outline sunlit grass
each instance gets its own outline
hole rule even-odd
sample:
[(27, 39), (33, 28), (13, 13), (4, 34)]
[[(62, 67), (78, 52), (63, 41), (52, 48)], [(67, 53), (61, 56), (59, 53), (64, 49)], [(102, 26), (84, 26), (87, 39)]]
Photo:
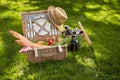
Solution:
[(4, 44), (1, 38), (0, 39), (0, 51), (1, 55), (0, 53), (1, 56), (2, 52), (4, 52), (5, 48), (4, 50)]
[(95, 62), (92, 58), (82, 57), (78, 56), (80, 55), (76, 55), (76, 60), (77, 58), (78, 63), (86, 67), (95, 68), (96, 68), (96, 66)]
[[(119, 76), (120, 72), (120, 56), (119, 52), (120, 46), (119, 44), (120, 40), (120, 22), (119, 5), (119, 1), (117, 0), (96, 0), (92, 1), (86, 0), (76, 0), (78, 1), (72, 0), (20, 0), (1, 0), (0, 3), (0, 80), (10, 80), (8, 79), (15, 80), (119, 80), (120, 78)], [(9, 36), (8, 30), (12, 29), (22, 34), (22, 31), (21, 12), (36, 11), (46, 9), (50, 5), (59, 6), (63, 8), (64, 8), (68, 15), (68, 19), (65, 25), (69, 25), (72, 28), (79, 28), (77, 22), (80, 21), (84, 27), (92, 42), (92, 46), (88, 47), (86, 42), (83, 36), (81, 40), (78, 52), (72, 52), (68, 50), (67, 59), (66, 59), (62, 61), (50, 61), (42, 63), (36, 64), (32, 64), (27, 61), (27, 56), (25, 55), (19, 54), (18, 51), (20, 50), (21, 46), (17, 45), (14, 40), (15, 40), (10, 34)]]
[[(16, 1), (5, 1), (5, 2), (1, 2), (1, 5), (3, 5), (6, 6), (7, 8), (9, 8), (9, 11), (15, 11), (15, 12), (28, 11), (29, 10), (30, 11), (30, 10), (35, 10), (39, 8), (39, 6), (34, 7), (29, 4), (27, 2), (29, 1), (25, 1), (23, 0), (23, 1), (17, 1), (17, 2)], [(32, 1), (32, 3), (37, 3), (37, 1)], [(4, 0), (1, 1), (4, 1)], [(26, 4), (27, 3), (27, 4)]]
[(90, 9), (95, 9), (100, 8), (101, 5), (97, 4), (93, 2), (90, 3), (89, 1), (86, 5), (87, 8)]
[(117, 13), (118, 11), (110, 9), (111, 8), (107, 5), (103, 5), (93, 4), (92, 5), (88, 3), (86, 6), (88, 8), (93, 9), (97, 9), (97, 8), (101, 10), (94, 12), (96, 11), (92, 12), (86, 12), (84, 13), (88, 18), (96, 21), (100, 21), (106, 24), (110, 24), (109, 23), (120, 25), (119, 21), (117, 20), (120, 20), (120, 14)]

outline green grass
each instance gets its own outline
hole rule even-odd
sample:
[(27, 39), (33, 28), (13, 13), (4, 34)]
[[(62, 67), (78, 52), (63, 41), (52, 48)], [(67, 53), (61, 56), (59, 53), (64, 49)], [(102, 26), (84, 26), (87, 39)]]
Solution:
[[(1, 0), (0, 3), (0, 80), (33, 80), (84, 80), (120, 80), (120, 27), (120, 0)], [(17, 45), (14, 40), (15, 40), (8, 32), (9, 29), (14, 30), (22, 34), (22, 26), (20, 12), (36, 11), (46, 9), (50, 5), (58, 6), (64, 8), (67, 13), (69, 18), (65, 24), (70, 25), (72, 28), (77, 27), (77, 22), (80, 20), (83, 25), (93, 43), (91, 47), (88, 47), (84, 39), (82, 39), (81, 44), (79, 51), (75, 52), (72, 52), (68, 51), (68, 56), (66, 60), (60, 61), (50, 61), (42, 63), (36, 64), (32, 64), (27, 62), (26, 55), (22, 55), (17, 52), (20, 50), (21, 46)]]

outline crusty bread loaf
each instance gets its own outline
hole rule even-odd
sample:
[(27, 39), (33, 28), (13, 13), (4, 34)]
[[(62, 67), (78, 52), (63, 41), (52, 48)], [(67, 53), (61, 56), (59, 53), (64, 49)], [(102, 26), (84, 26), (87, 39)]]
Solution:
[(24, 46), (28, 46), (33, 48), (38, 47), (36, 48), (41, 47), (45, 47), (45, 45), (41, 45), (39, 44), (33, 43), (26, 38), (22, 35), (14, 31), (10, 30), (9, 33), (13, 36), (19, 40), (16, 40), (17, 44)]

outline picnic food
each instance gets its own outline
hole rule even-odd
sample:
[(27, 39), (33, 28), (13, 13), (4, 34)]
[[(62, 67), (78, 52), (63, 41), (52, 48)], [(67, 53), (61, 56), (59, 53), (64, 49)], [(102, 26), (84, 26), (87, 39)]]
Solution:
[(42, 45), (47, 45), (47, 42), (43, 41), (38, 41), (37, 44)]
[(14, 31), (10, 30), (9, 33), (13, 36), (19, 40), (16, 40), (17, 44), (24, 46), (28, 46), (33, 48), (37, 47), (35, 48), (41, 47), (45, 47), (45, 45), (41, 45), (39, 44), (33, 43), (26, 38), (20, 34)]
[(84, 36), (86, 41), (89, 46), (93, 44), (92, 43), (86, 32), (83, 27), (81, 23), (79, 22), (78, 21), (78, 25), (83, 32), (83, 36)]
[(48, 39), (47, 43), (48, 41), (48, 45), (50, 45), (54, 43), (54, 40), (52, 39)]

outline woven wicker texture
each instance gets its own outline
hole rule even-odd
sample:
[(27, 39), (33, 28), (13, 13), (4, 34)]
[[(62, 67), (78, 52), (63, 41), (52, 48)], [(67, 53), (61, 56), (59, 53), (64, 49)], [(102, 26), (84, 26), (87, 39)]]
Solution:
[[(45, 10), (41, 11), (33, 12), (23, 12), (22, 15), (22, 20), (23, 32), (25, 37), (32, 41), (36, 41), (37, 42), (43, 40), (41, 41), (45, 41), (49, 39), (49, 38), (53, 38), (54, 37), (56, 41), (60, 38), (60, 35), (58, 29), (52, 24), (50, 22), (47, 15), (47, 11)], [(67, 52), (67, 45), (61, 45), (62, 51), (63, 52), (60, 52), (58, 46), (53, 46), (45, 48), (40, 48), (35, 51), (37, 51), (37, 55), (38, 55), (36, 58), (35, 54), (36, 54), (34, 49), (27, 52), (28, 61), (32, 63), (38, 63), (43, 62), (47, 60), (61, 60), (65, 59), (67, 55), (66, 56)]]

